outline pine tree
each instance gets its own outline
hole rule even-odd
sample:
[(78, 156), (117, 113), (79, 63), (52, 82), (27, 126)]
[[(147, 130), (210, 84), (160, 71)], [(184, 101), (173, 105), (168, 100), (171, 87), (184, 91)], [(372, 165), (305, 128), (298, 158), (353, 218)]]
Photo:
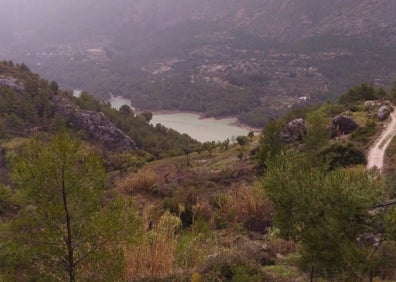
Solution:
[(373, 231), (380, 221), (377, 214), (370, 213), (370, 207), (377, 205), (384, 190), (382, 183), (363, 171), (341, 169), (329, 172), (325, 164), (315, 163), (306, 155), (295, 152), (287, 152), (281, 154), (269, 161), (263, 184), (266, 194), (276, 207), (275, 224), (279, 229), (283, 237), (300, 242), (301, 264), (308, 268), (313, 267), (324, 276), (335, 277), (344, 273), (355, 273), (364, 272), (371, 263), (371, 255), (375, 249), (375, 245), (366, 245), (359, 243), (359, 239)]
[(28, 277), (35, 277), (39, 280), (54, 281), (118, 281), (123, 274), (124, 269), (123, 252), (117, 243), (124, 239), (124, 234), (133, 234), (134, 213), (124, 205), (124, 202), (118, 199), (107, 199), (105, 191), (106, 185), (106, 177), (104, 169), (97, 154), (85, 149), (80, 142), (72, 139), (66, 134), (60, 134), (45, 142), (41, 141), (36, 138), (29, 141), (27, 145), (23, 148), (21, 156), (17, 158), (14, 165), (12, 177), (26, 201), (17, 218), (11, 224), (12, 244), (23, 252), (25, 262), (24, 267), (19, 266), (18, 272), (28, 273)]

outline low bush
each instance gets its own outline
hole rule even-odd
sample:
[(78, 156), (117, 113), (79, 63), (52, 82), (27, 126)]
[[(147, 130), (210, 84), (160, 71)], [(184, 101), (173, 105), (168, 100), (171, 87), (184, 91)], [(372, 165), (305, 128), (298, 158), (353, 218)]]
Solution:
[(373, 86), (367, 83), (361, 83), (361, 84), (350, 89), (344, 94), (340, 97), (339, 102), (342, 104), (348, 105), (353, 104), (357, 102), (368, 100), (374, 100), (378, 98), (376, 91)]
[(365, 155), (363, 151), (357, 148), (351, 143), (335, 143), (326, 147), (319, 152), (318, 155), (320, 157), (328, 164), (330, 170), (333, 170), (339, 167), (344, 167), (361, 164), (366, 164), (366, 160)]
[(139, 192), (148, 192), (153, 193), (157, 190), (155, 189), (158, 178), (157, 176), (154, 172), (150, 171), (142, 171), (140, 172), (131, 174), (124, 178), (118, 183), (118, 187), (123, 191), (128, 193), (131, 194)]
[(351, 139), (354, 141), (357, 141), (364, 144), (368, 143), (371, 137), (376, 134), (376, 122), (373, 120), (368, 120), (363, 128), (362, 126), (351, 135)]
[(217, 195), (214, 200), (214, 206), (219, 209), (215, 220), (218, 227), (224, 227), (228, 224), (242, 224), (248, 231), (264, 232), (265, 228), (271, 225), (272, 215), (273, 210), (271, 205), (261, 190), (245, 185), (239, 185), (233, 187), (230, 193), (226, 195), (224, 194)]
[(149, 278), (157, 281), (163, 278), (169, 277), (175, 273), (175, 268), (177, 256), (177, 249), (178, 231), (181, 227), (181, 223), (179, 218), (170, 214), (169, 212), (165, 212), (159, 220), (157, 224), (154, 224), (151, 228), (143, 233), (140, 240), (136, 246), (129, 247), (126, 251), (127, 272), (126, 275), (130, 278)]

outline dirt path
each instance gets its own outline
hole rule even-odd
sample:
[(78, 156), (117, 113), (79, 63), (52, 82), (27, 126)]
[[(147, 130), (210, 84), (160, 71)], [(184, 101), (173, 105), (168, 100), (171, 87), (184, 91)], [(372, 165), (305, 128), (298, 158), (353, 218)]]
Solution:
[(392, 139), (396, 134), (396, 110), (391, 113), (390, 117), (391, 121), (386, 125), (386, 128), (381, 134), (370, 149), (368, 153), (367, 160), (367, 168), (370, 169), (376, 167), (381, 173), (383, 166), (384, 162), (384, 158), (385, 152), (390, 143)]

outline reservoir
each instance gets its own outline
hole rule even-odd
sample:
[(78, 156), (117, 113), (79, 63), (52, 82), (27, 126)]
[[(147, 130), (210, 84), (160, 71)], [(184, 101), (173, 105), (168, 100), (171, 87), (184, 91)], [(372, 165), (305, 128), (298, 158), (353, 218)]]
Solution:
[[(181, 133), (185, 133), (192, 137), (192, 138), (202, 142), (209, 141), (225, 141), (228, 137), (231, 141), (235, 137), (248, 134), (249, 130), (240, 126), (236, 125), (238, 119), (234, 118), (214, 119), (216, 118), (200, 118), (200, 114), (188, 113), (170, 113), (172, 114), (153, 113), (153, 117), (151, 121), (151, 124), (155, 125), (159, 123), (166, 127), (171, 128)], [(130, 100), (117, 96), (111, 95), (111, 99), (109, 101), (114, 108), (118, 109), (125, 104), (130, 106), (133, 108)]]
[(171, 128), (181, 133), (185, 133), (197, 140), (202, 142), (209, 141), (223, 141), (229, 138), (230, 140), (240, 135), (248, 135), (249, 130), (236, 125), (237, 119), (235, 118), (226, 118), (222, 119), (206, 118), (201, 119), (198, 114), (188, 113), (175, 113), (173, 114), (154, 114), (151, 123), (154, 124), (160, 123), (166, 127)]

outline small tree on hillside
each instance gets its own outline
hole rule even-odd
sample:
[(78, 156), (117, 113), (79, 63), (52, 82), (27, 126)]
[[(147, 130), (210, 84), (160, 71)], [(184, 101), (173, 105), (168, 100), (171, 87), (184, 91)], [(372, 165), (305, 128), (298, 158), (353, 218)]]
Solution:
[(51, 91), (52, 89), (53, 94), (57, 94), (59, 90), (59, 87), (56, 81), (51, 81), (50, 86)]
[(279, 154), (285, 147), (281, 137), (281, 133), (282, 127), (278, 121), (273, 120), (269, 121), (263, 129), (261, 136), (260, 143), (257, 156), (261, 167), (265, 168), (267, 160)]
[(224, 140), (222, 144), (225, 150), (227, 151), (229, 148), (230, 143), (230, 139), (228, 138), (225, 140)]
[(145, 111), (141, 113), (141, 117), (142, 115), (148, 123), (152, 120), (153, 115), (152, 113), (148, 111)]
[(363, 171), (336, 170), (328, 173), (326, 165), (313, 161), (308, 156), (294, 152), (287, 152), (279, 155), (268, 162), (266, 174), (263, 183), (266, 194), (274, 204), (276, 210), (275, 225), (280, 229), (282, 236), (300, 242), (303, 265), (308, 268), (313, 267), (324, 276), (339, 277), (344, 273), (353, 274), (362, 273), (371, 266), (371, 255), (375, 249), (375, 244), (363, 244), (358, 240), (368, 234), (374, 234), (381, 221), (380, 215), (370, 212), (369, 207), (375, 206), (379, 201), (384, 190), (381, 182), (376, 180)]
[(212, 156), (212, 153), (215, 147), (216, 147), (216, 143), (213, 141), (208, 141), (204, 142), (202, 146), (204, 151), (208, 151), (210, 156)]
[(133, 112), (130, 106), (123, 104), (125, 105), (122, 105), (119, 109), (120, 112), (126, 115), (134, 114), (133, 113)]
[(241, 147), (241, 148), (245, 146), (248, 142), (249, 141), (247, 137), (245, 136), (237, 136), (236, 139), (238, 143)]
[(344, 94), (340, 97), (339, 102), (343, 104), (351, 104), (362, 101), (369, 100), (377, 99), (378, 97), (376, 91), (372, 85), (367, 83), (361, 83), (361, 84), (350, 89)]
[(23, 149), (21, 156), (15, 160), (12, 177), (26, 201), (17, 218), (11, 223), (12, 241), (26, 262), (23, 266), (21, 260), (15, 268), (15, 273), (24, 273), (33, 280), (48, 281), (117, 281), (122, 278), (124, 267), (122, 250), (114, 243), (124, 238), (125, 233), (133, 234), (133, 229), (130, 224), (134, 222), (133, 214), (126, 209), (121, 200), (111, 200), (105, 198), (105, 188), (106, 184), (105, 173), (97, 154), (85, 150), (80, 142), (73, 140), (66, 134), (60, 134), (47, 142), (43, 142), (37, 139), (31, 139)]
[(315, 111), (307, 115), (308, 126), (308, 130), (306, 135), (304, 138), (304, 150), (306, 151), (315, 152), (324, 146), (329, 142), (330, 138), (330, 132), (328, 128), (328, 123), (320, 111)]
[(183, 148), (183, 151), (186, 157), (186, 165), (189, 166), (191, 165), (190, 160), (190, 155), (192, 152), (192, 148), (188, 146), (187, 146)]

